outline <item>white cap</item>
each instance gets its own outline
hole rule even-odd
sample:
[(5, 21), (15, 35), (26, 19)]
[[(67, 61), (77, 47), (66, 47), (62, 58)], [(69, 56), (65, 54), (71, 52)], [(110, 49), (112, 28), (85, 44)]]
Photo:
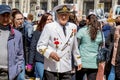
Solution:
[(58, 9), (62, 9), (64, 5), (65, 7), (66, 5), (67, 9), (70, 9), (71, 10), (73, 6), (69, 4), (60, 4), (62, 5), (58, 5), (53, 8), (53, 12), (56, 12)]
[(96, 15), (95, 12), (89, 12), (89, 15), (93, 14)]
[(29, 13), (23, 13), (23, 16), (27, 18), (28, 14)]

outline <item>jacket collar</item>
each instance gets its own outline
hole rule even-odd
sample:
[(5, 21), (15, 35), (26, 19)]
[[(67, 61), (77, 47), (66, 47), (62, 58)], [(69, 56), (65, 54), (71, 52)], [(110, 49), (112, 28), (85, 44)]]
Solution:
[(15, 35), (13, 27), (10, 25), (9, 24), (9, 28), (10, 34), (8, 40), (13, 39)]
[(4, 26), (0, 24), (0, 29), (3, 30), (9, 30), (9, 26), (7, 25), (8, 26)]

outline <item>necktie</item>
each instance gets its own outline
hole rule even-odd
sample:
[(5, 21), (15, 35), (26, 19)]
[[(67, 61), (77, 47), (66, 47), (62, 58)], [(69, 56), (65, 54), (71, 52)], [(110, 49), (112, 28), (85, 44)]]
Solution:
[(64, 30), (66, 30), (65, 26), (63, 26), (63, 30), (65, 37), (66, 35), (66, 31)]

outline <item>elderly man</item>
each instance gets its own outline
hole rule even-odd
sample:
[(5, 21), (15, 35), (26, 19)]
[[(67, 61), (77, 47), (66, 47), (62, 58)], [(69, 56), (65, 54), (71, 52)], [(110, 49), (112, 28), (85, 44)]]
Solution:
[(23, 50), (22, 37), (21, 33), (16, 30), (13, 29), (10, 25), (10, 21), (11, 15), (10, 17), (11, 9), (8, 5), (0, 5), (0, 80), (16, 80), (18, 75), (22, 72), (22, 65), (24, 60), (23, 55)]
[(42, 33), (37, 45), (37, 51), (44, 55), (45, 56), (44, 63), (45, 72), (44, 73), (44, 80), (71, 80), (71, 74), (70, 72), (72, 67), (70, 66), (72, 65), (71, 62), (72, 62), (71, 55), (72, 53), (74, 56), (74, 57), (77, 67), (78, 65), (78, 70), (82, 69), (81, 68), (81, 62), (80, 53), (79, 55), (77, 40), (75, 35), (77, 30), (77, 26), (75, 24), (68, 22), (69, 18), (70, 8), (71, 10), (72, 6), (66, 4), (57, 6), (53, 9), (56, 13), (57, 19), (55, 22), (50, 23), (46, 25), (45, 26)]

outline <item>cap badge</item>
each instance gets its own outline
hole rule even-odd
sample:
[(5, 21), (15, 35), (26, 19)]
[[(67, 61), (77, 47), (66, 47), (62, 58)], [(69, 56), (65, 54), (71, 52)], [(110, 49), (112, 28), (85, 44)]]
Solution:
[(67, 7), (65, 5), (63, 8), (63, 11), (67, 11)]

